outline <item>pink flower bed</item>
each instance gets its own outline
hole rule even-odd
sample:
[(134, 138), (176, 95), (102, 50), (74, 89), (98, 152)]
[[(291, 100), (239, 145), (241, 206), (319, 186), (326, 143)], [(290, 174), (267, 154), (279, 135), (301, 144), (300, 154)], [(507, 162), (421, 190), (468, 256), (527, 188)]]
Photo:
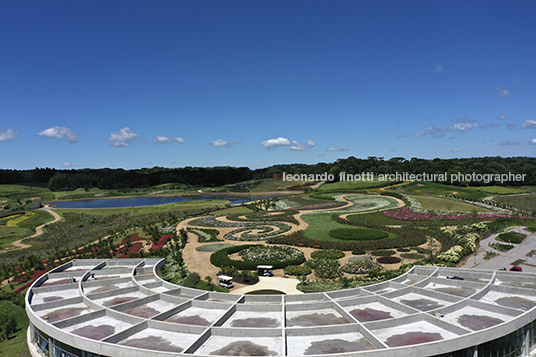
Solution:
[[(405, 207), (395, 209), (384, 211), (384, 215), (387, 217), (405, 221), (425, 221), (433, 219), (437, 219), (446, 221), (457, 220), (463, 220), (475, 217), (471, 215), (449, 215), (443, 214), (433, 215), (422, 213), (415, 212), (410, 209)], [(502, 214), (486, 213), (476, 215), (476, 219), (490, 219), (502, 217), (510, 218), (514, 217), (512, 215)], [(517, 218), (526, 218), (520, 216)]]
[(155, 250), (161, 248), (165, 245), (167, 237), (168, 238), (172, 236), (170, 235), (165, 235), (160, 238), (156, 244), (153, 238), (153, 244), (151, 248), (153, 250)]

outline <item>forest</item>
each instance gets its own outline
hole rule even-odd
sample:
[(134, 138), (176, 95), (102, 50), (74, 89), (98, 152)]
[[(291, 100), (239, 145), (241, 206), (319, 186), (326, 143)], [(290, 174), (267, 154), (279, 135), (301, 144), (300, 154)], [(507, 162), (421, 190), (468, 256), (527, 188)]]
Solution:
[[(444, 159), (429, 159), (394, 157), (389, 159), (373, 156), (363, 159), (351, 156), (331, 163), (301, 164), (281, 164), (258, 169), (251, 169), (247, 167), (232, 167), (228, 166), (168, 168), (158, 167), (127, 170), (107, 168), (97, 169), (69, 169), (37, 168), (29, 170), (16, 170), (4, 169), (0, 170), (0, 184), (35, 183), (46, 183), (51, 191), (67, 191), (82, 188), (90, 189), (95, 187), (103, 190), (129, 188), (142, 188), (171, 182), (210, 187), (236, 183), (254, 179), (271, 178), (284, 172), (290, 174), (317, 174), (330, 173), (337, 179), (340, 172), (353, 173), (373, 172), (375, 174), (390, 174), (406, 172), (410, 174), (441, 174), (445, 173), (449, 176), (453, 174), (503, 174), (507, 173), (518, 174), (526, 174), (524, 181), (498, 182), (493, 181), (484, 184), (489, 185), (509, 186), (536, 185), (536, 158), (526, 157), (487, 157)], [(460, 186), (475, 186), (484, 185), (483, 182), (458, 181), (453, 184)]]

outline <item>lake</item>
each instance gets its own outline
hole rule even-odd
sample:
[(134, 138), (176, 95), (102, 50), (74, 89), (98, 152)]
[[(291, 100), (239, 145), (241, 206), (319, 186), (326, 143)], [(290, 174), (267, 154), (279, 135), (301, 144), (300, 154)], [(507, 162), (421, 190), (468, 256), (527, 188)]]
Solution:
[(185, 197), (181, 196), (165, 197), (144, 196), (144, 197), (121, 198), (113, 199), (99, 199), (85, 200), (65, 201), (53, 202), (56, 208), (65, 209), (88, 209), (111, 208), (118, 208), (135, 207), (150, 206), (173, 203), (193, 201), (229, 200), (232, 205), (240, 204), (243, 202), (248, 202), (250, 199), (255, 200), (265, 198), (271, 198), (276, 196), (253, 196), (249, 197), (243, 196), (191, 196)]

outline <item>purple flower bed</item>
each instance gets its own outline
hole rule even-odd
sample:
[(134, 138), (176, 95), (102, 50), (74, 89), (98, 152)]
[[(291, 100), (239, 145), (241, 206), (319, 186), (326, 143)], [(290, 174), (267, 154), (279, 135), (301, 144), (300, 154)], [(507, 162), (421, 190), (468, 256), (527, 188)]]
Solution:
[[(442, 214), (434, 215), (423, 213), (414, 212), (410, 208), (405, 207), (384, 211), (383, 214), (387, 217), (405, 221), (425, 221), (433, 219), (437, 219), (446, 221), (457, 220), (464, 220), (474, 218), (474, 216), (470, 215), (452, 215)], [(514, 216), (505, 214), (487, 213), (483, 213), (476, 216), (477, 219), (490, 219), (503, 217), (508, 218), (513, 218)], [(520, 216), (517, 218), (526, 218)]]

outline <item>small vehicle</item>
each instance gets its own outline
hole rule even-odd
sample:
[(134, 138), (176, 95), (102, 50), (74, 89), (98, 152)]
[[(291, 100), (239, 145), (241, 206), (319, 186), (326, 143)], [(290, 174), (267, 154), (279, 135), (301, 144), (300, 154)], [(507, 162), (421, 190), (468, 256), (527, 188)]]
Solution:
[(262, 276), (271, 277), (273, 276), (273, 274), (271, 270), (273, 269), (273, 266), (269, 265), (259, 265), (257, 266), (258, 276)]
[(229, 276), (224, 275), (220, 275), (217, 277), (218, 281), (218, 285), (222, 287), (227, 288), (229, 289), (234, 287), (232, 280), (233, 278)]
[(510, 271), (516, 271), (521, 272), (523, 271), (521, 267), (519, 266), (512, 266), (510, 269)]
[(462, 277), (458, 276), (448, 276), (445, 278), (449, 279), (456, 280), (464, 280)]

